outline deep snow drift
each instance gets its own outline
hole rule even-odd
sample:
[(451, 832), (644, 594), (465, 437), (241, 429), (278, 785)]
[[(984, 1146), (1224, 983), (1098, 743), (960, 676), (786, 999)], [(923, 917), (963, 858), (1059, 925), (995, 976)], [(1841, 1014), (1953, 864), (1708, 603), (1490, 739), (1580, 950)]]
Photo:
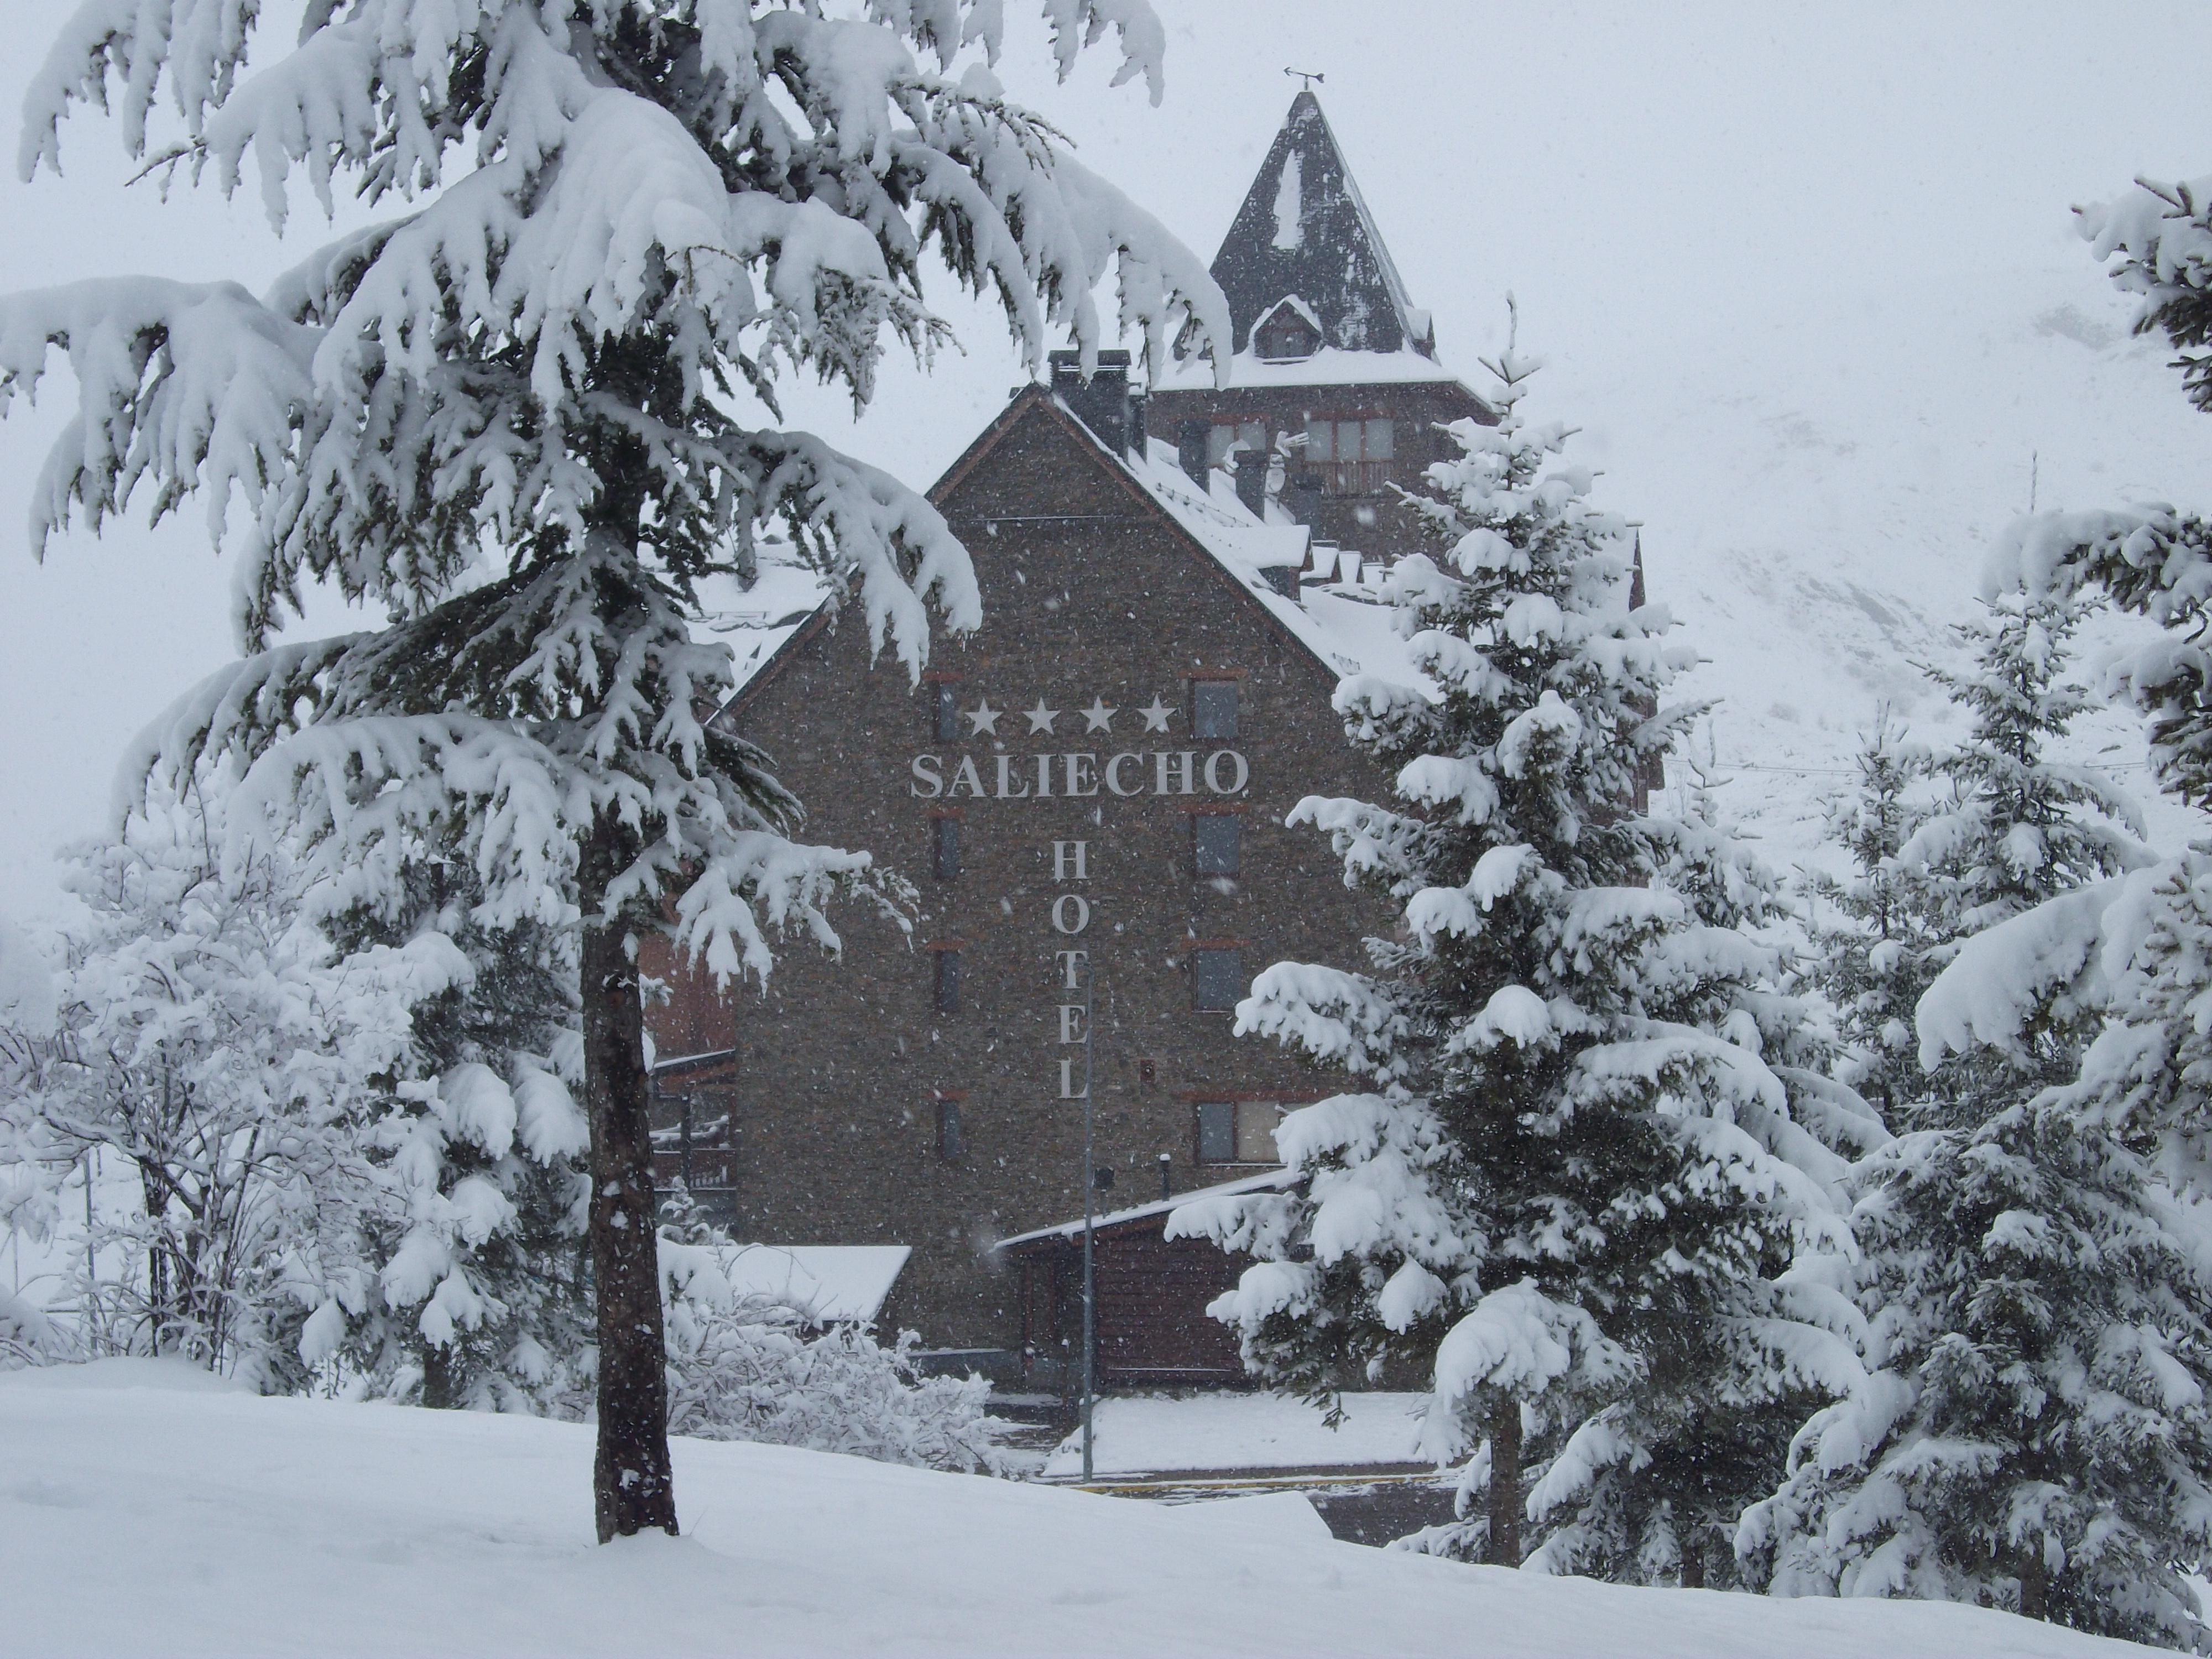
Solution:
[(1174, 1508), (772, 1447), (678, 1441), (675, 1469), (686, 1538), (650, 1537), (599, 1550), (590, 1542), (590, 1431), (543, 1420), (251, 1396), (158, 1361), (0, 1375), (0, 1652), (33, 1654), (1060, 1653), (1173, 1654), (1795, 1655), (1945, 1653), (1951, 1659), (2141, 1651), (1993, 1613), (1947, 1605), (1769, 1600), (1717, 1593), (1631, 1589), (1473, 1567), (1326, 1541), (1288, 1499)]

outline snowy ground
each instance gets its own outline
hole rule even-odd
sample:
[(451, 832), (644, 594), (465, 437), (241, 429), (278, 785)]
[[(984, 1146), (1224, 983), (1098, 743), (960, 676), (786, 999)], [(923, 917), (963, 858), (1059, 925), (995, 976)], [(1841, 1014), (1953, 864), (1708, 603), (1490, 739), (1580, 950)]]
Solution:
[(0, 1376), (0, 1654), (68, 1655), (738, 1653), (1373, 1654), (1818, 1656), (1942, 1652), (1951, 1659), (2137, 1651), (1978, 1609), (1903, 1603), (1778, 1602), (1717, 1593), (1632, 1590), (1474, 1568), (1327, 1541), (1299, 1498), (1264, 1498), (1178, 1509), (769, 1447), (679, 1441), (676, 1475), (688, 1535), (596, 1548), (590, 1543), (588, 1430), (538, 1420), (253, 1397), (152, 1362), (111, 1361), (89, 1368)]

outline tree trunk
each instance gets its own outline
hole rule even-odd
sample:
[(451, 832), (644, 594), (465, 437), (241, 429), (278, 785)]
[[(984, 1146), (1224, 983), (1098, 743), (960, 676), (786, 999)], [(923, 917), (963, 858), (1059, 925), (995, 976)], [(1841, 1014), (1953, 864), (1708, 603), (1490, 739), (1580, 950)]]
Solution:
[(1681, 1588), (1702, 1589), (1706, 1586), (1705, 1565), (1700, 1547), (1695, 1538), (1685, 1538), (1680, 1543), (1680, 1581)]
[(589, 1231), (596, 1288), (598, 1354), (598, 1435), (594, 1475), (594, 1510), (599, 1541), (656, 1527), (677, 1534), (668, 1438), (663, 1322), (657, 1261), (648, 1080), (643, 1054), (643, 1022), (637, 971), (626, 947), (626, 927), (594, 921), (611, 878), (626, 864), (629, 837), (618, 823), (603, 817), (586, 849), (579, 890), (585, 922), (581, 950), (582, 1023), (592, 1183)]
[(459, 1370), (452, 1347), (426, 1341), (422, 1350), (423, 1374), (422, 1399), (424, 1407), (431, 1409), (459, 1409)]
[(1494, 1404), (1490, 1413), (1491, 1475), (1488, 1494), (1489, 1537), (1487, 1559), (1492, 1564), (1518, 1568), (1522, 1563), (1522, 1422), (1519, 1401), (1507, 1397)]
[(2039, 1541), (2023, 1554), (2019, 1571), (2020, 1596), (2020, 1613), (2024, 1616), (2039, 1620), (2047, 1620), (2048, 1573)]

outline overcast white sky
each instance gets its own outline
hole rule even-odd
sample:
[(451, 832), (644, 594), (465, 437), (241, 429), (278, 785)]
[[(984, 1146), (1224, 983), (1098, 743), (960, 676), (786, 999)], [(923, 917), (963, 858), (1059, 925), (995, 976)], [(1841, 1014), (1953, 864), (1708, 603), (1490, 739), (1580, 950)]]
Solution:
[[(2212, 11), (2195, 3), (2104, 9), (2072, 3), (1494, 4), (1479, 0), (1155, 0), (1171, 34), (1165, 104), (1108, 86), (1106, 54), (1054, 88), (1033, 27), (1010, 52), (1003, 78), (1075, 137), (1087, 162), (1131, 191), (1209, 258), (1294, 91), (1285, 65), (1326, 72), (1322, 101), (1416, 301), (1436, 312), (1444, 359), (1480, 385), (1474, 357), (1500, 337), (1504, 290), (1518, 294), (1525, 344), (1550, 357), (1541, 412), (1577, 422), (1610, 505), (1644, 520), (1655, 578), (1715, 662), (1705, 687), (1730, 697), (1717, 731), (1729, 757), (1832, 765), (1876, 696), (1911, 696), (1902, 657), (1965, 605), (1979, 542), (2026, 504), (2033, 452), (2042, 505), (2196, 494), (2212, 422), (2186, 411), (2156, 345), (2125, 340), (2126, 303), (2106, 289), (2069, 226), (2069, 205), (2117, 193), (2138, 172), (2172, 178), (2212, 170), (2200, 65), (2212, 58)], [(22, 529), (36, 471), (71, 400), (66, 374), (0, 428), (0, 908), (31, 916), (52, 902), (52, 848), (97, 827), (116, 757), (128, 736), (229, 651), (223, 566), (207, 549), (197, 507), (179, 523), (65, 539), (34, 565)], [(125, 185), (115, 129), (93, 115), (64, 133), (65, 177), (0, 184), (0, 291), (125, 270), (261, 283), (328, 234), (311, 212), (278, 244), (251, 191), (236, 202)], [(965, 348), (927, 378), (900, 369), (857, 428), (820, 398), (795, 398), (795, 413), (922, 486), (967, 443), (1022, 374), (992, 315), (948, 303)], [(13, 112), (60, 8), (16, 4), (1, 24), (0, 108)]]

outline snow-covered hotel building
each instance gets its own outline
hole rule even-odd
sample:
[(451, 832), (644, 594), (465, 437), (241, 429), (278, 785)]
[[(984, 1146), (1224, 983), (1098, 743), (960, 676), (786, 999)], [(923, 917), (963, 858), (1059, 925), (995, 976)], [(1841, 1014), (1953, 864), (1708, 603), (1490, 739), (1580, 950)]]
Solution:
[(1353, 964), (1380, 918), (1346, 885), (1325, 837), (1282, 821), (1309, 793), (1376, 794), (1384, 784), (1345, 742), (1330, 698), (1342, 675), (1389, 667), (1399, 650), (1371, 583), (1414, 533), (1389, 492), (1443, 453), (1437, 422), (1495, 416), (1437, 362), (1429, 317), (1411, 303), (1312, 94), (1298, 94), (1212, 267), (1230, 301), (1238, 348), (1225, 391), (1202, 363), (1141, 393), (1111, 353), (1087, 386), (1067, 363), (1012, 398), (933, 488), (931, 497), (972, 553), (985, 604), (981, 631), (939, 647), (920, 687), (825, 609), (757, 617), (740, 690), (719, 717), (763, 748), (809, 811), (807, 839), (869, 850), (913, 880), (921, 896), (911, 937), (858, 905), (841, 912), (842, 958), (789, 948), (766, 989), (723, 999), (665, 964), (677, 994), (651, 1017), (664, 1164), (745, 1237), (774, 1243), (908, 1247), (886, 1315), (927, 1342), (1051, 1373), (1075, 1329), (1072, 1219), (1083, 1214), (1084, 977), (1091, 979), (1090, 1084), (1110, 1226), (1101, 1257), (1101, 1364), (1109, 1380), (1196, 1381), (1236, 1375), (1234, 1344), (1201, 1310), (1236, 1268), (1211, 1246), (1162, 1240), (1163, 1194), (1272, 1176), (1276, 1113), (1333, 1086), (1271, 1043), (1232, 1038), (1231, 1010), (1258, 969), (1285, 957)]

